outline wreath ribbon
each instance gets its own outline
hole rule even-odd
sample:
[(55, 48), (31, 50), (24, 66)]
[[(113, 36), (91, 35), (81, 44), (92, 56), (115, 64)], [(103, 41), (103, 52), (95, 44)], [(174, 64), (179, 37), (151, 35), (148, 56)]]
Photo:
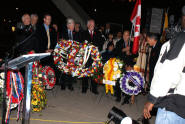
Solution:
[[(87, 61), (89, 58), (91, 51), (92, 46), (91, 48), (91, 46), (87, 46), (85, 49), (85, 52), (84, 61), (82, 65), (82, 68), (87, 62)], [(87, 53), (88, 50), (88, 55)]]
[(109, 61), (108, 64), (110, 68), (108, 68), (106, 79), (107, 80), (102, 81), (107, 84), (105, 84), (106, 94), (107, 94), (109, 90), (111, 93), (112, 94), (114, 94), (113, 85), (115, 85), (115, 81), (112, 81), (113, 71), (113, 64), (115, 60), (116, 59), (110, 59), (110, 63)]
[(87, 62), (87, 61), (89, 58), (91, 51), (92, 46), (91, 48), (91, 46), (87, 46), (85, 49), (84, 57), (83, 60), (83, 64), (78, 68), (76, 70), (73, 74), (72, 72), (72, 76), (77, 76), (77, 72), (83, 68)]
[(111, 85), (105, 84), (106, 93), (107, 95), (110, 90), (111, 94), (114, 94), (113, 85)]
[(16, 72), (8, 71), (7, 76), (7, 94), (8, 98), (7, 105), (7, 110), (5, 120), (6, 123), (10, 122), (9, 121), (10, 111), (12, 107), (11, 105), (13, 104), (17, 104), (18, 106), (17, 120), (19, 120), (20, 106), (21, 101), (23, 97), (23, 85), (24, 81), (22, 76), (20, 72)]

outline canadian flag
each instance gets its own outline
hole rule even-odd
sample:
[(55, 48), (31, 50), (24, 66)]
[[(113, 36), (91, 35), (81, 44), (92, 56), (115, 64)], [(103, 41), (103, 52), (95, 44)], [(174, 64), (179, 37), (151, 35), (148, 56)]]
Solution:
[(132, 22), (134, 30), (134, 38), (132, 52), (134, 54), (136, 54), (138, 50), (139, 46), (140, 31), (141, 16), (141, 0), (137, 0), (136, 3), (136, 4), (132, 13), (130, 20)]

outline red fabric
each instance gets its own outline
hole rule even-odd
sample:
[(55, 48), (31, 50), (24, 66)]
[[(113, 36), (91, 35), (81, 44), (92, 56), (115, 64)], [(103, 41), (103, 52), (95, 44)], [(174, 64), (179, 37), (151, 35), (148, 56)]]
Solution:
[[(13, 93), (11, 97), (10, 94), (11, 90), (14, 90), (12, 89), (11, 89), (11, 85), (14, 85), (13, 83), (11, 84), (11, 81), (13, 81), (13, 77), (12, 76), (14, 75), (11, 75), (12, 71), (8, 71), (7, 73), (7, 77), (6, 90), (6, 94), (9, 98), (10, 96), (12, 100), (11, 103), (19, 103), (22, 99), (24, 95), (23, 94), (23, 89), (22, 89), (20, 94), (18, 95), (20, 95), (19, 98), (20, 101), (18, 101), (18, 98), (14, 97)], [(20, 72), (14, 72), (14, 73), (18, 73), (19, 74), (20, 73), (20, 79), (22, 83), (22, 88), (24, 88), (24, 87), (23, 83), (24, 85), (24, 80)]]
[(141, 0), (137, 0), (136, 4), (132, 13), (130, 20), (133, 24), (134, 28), (134, 40), (133, 44), (132, 53), (135, 54), (138, 52), (139, 46), (140, 32), (140, 26), (141, 20), (140, 22), (141, 18)]
[(133, 54), (136, 54), (139, 48), (139, 38), (141, 37), (137, 36), (139, 37), (135, 37), (134, 39), (132, 51)]
[(140, 4), (141, 6), (141, 0), (137, 0), (136, 3), (136, 4), (133, 11), (131, 16), (130, 19), (131, 22), (134, 23), (134, 21), (137, 15), (138, 7)]
[(35, 52), (32, 51), (28, 52), (28, 54), (35, 54), (33, 53)]

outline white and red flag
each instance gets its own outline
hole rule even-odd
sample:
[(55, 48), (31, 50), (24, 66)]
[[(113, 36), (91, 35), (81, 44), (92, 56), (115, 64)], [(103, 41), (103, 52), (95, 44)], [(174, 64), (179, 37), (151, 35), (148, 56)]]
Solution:
[(140, 31), (141, 17), (141, 0), (137, 0), (133, 11), (131, 16), (130, 20), (132, 23), (132, 25), (134, 29), (134, 37), (133, 46), (132, 50), (133, 54), (136, 54), (138, 50), (139, 46)]

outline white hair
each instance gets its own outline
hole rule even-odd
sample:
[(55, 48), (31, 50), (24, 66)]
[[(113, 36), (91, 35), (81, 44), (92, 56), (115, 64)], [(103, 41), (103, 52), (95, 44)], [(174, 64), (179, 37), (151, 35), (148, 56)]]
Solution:
[(89, 23), (89, 22), (93, 21), (95, 24), (95, 20), (93, 19), (89, 19), (87, 22), (87, 26)]
[(70, 18), (68, 18), (67, 21), (67, 25), (74, 23), (75, 23), (74, 19)]

